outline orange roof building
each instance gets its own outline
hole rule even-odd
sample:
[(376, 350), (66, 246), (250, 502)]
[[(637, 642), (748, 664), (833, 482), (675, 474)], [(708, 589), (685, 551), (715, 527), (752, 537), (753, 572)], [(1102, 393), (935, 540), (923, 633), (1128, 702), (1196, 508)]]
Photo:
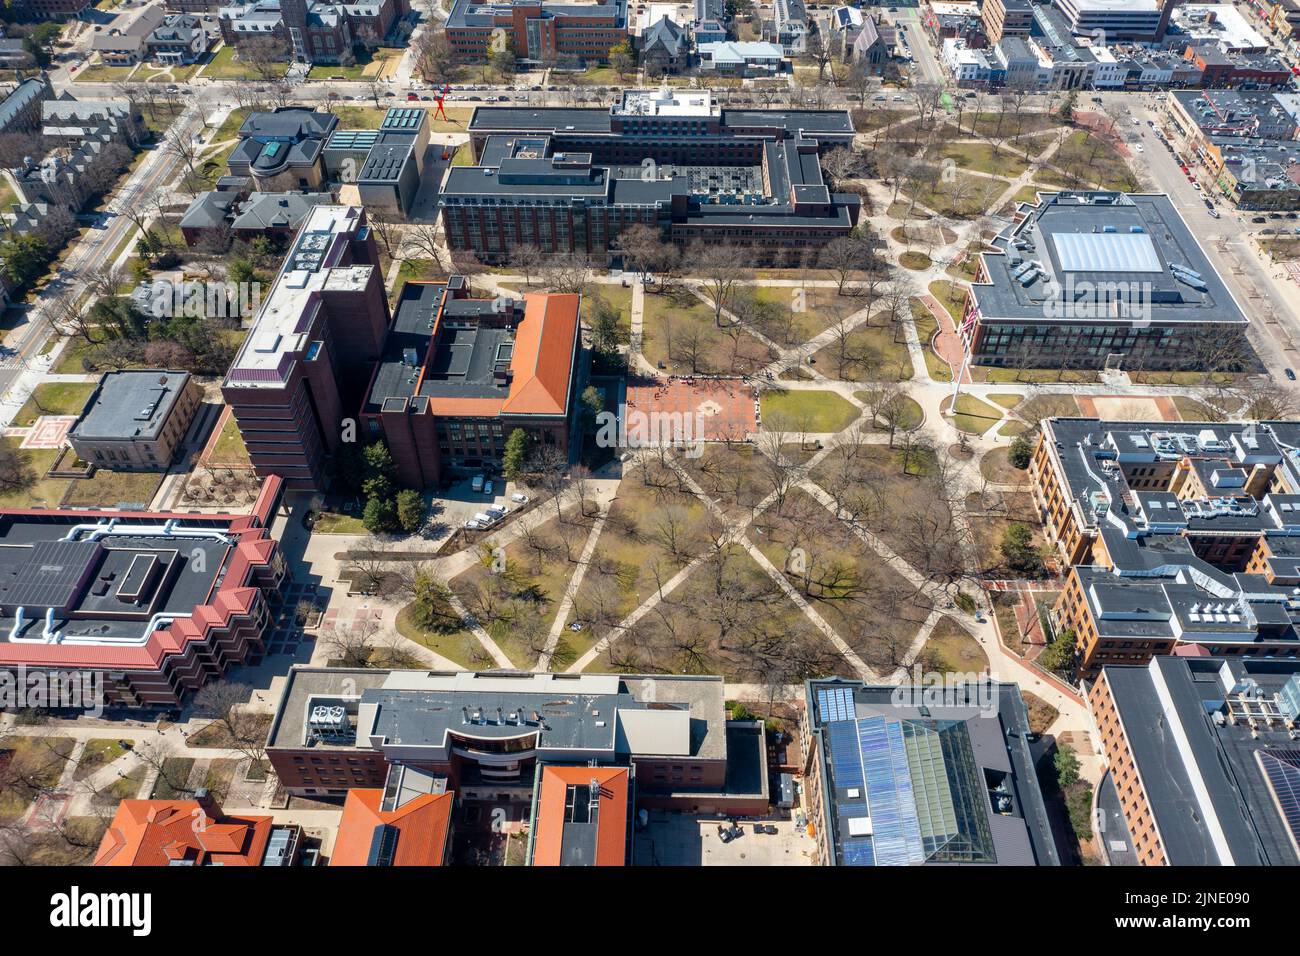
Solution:
[(624, 866), (627, 862), (632, 784), (630, 769), (625, 767), (560, 766), (548, 764), (541, 767), (534, 804), (529, 861), (534, 866)]
[(210, 800), (144, 800), (130, 799), (120, 802), (115, 818), (105, 833), (93, 862), (94, 866), (151, 866), (192, 865), (261, 866), (273, 825), (272, 817), (225, 817)]
[(351, 789), (348, 793), (330, 861), (330, 866), (441, 866), (447, 858), (454, 794), (445, 790), (445, 778), (432, 778), (415, 769), (398, 766), (392, 771), (402, 776), (396, 781), (391, 778), (386, 789)]
[(452, 276), (444, 282), (408, 282), (401, 288), (382, 356), (373, 372), (361, 414), (371, 435), (382, 432), (397, 464), (399, 482), (419, 488), (437, 482), (446, 468), (478, 468), (501, 460), (508, 435), (517, 427), (526, 431), (532, 441), (567, 451), (581, 347), (579, 294), (526, 293), (520, 297), (474, 298), (464, 276)]

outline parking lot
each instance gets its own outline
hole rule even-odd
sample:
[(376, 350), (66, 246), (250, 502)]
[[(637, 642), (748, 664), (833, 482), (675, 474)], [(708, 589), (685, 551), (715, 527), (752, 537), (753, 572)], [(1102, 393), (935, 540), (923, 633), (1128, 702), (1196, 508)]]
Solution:
[(694, 815), (652, 810), (648, 827), (635, 833), (633, 859), (636, 866), (793, 866), (810, 865), (814, 841), (788, 820), (770, 820), (763, 823), (776, 826), (778, 833), (773, 835), (755, 833), (753, 821), (739, 821), (744, 834), (724, 844), (717, 833), (718, 824), (726, 822), (714, 815)]

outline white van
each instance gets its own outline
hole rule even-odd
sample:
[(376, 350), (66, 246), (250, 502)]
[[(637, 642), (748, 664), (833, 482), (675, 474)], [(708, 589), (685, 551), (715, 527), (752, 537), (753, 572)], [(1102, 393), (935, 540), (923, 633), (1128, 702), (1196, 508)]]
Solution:
[(484, 477), (482, 474), (474, 476), (471, 487), (474, 492), (481, 492), (484, 484)]
[(487, 526), (495, 523), (498, 519), (494, 516), (480, 512), (473, 515), (473, 520), (477, 521), (482, 526)]

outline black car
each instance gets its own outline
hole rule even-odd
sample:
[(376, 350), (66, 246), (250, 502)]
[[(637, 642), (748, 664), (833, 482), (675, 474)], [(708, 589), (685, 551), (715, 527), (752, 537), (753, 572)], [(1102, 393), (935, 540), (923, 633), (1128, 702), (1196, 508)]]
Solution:
[(1288, 367), (1284, 371), (1287, 378), (1292, 381), (1295, 381), (1297, 377), (1295, 373), (1292, 369)]

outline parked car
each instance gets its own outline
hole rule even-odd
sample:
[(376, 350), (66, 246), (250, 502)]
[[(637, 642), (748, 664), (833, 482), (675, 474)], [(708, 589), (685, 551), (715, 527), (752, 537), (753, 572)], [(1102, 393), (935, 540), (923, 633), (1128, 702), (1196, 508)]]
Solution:
[(418, 101), (419, 97), (416, 93), (412, 92), (408, 92), (406, 97), (407, 101)]
[(480, 525), (476, 520), (472, 519), (467, 519), (464, 523), (464, 528), (471, 530), (475, 530), (479, 529)]
[(1253, 216), (1250, 221), (1256, 224), (1261, 224), (1266, 221), (1265, 217), (1261, 216)]
[(483, 493), (489, 496), (493, 494), (494, 484), (492, 480), (486, 480), (483, 486)]
[(483, 489), (485, 480), (485, 476), (481, 475), (477, 475), (472, 479), (471, 487), (474, 492), (481, 492)]
[(529, 499), (527, 495), (518, 492), (511, 494), (511, 499), (512, 501), (522, 505), (528, 503)]
[(1294, 381), (1297, 379), (1296, 373), (1289, 367), (1284, 370), (1286, 376), (1289, 380)]

